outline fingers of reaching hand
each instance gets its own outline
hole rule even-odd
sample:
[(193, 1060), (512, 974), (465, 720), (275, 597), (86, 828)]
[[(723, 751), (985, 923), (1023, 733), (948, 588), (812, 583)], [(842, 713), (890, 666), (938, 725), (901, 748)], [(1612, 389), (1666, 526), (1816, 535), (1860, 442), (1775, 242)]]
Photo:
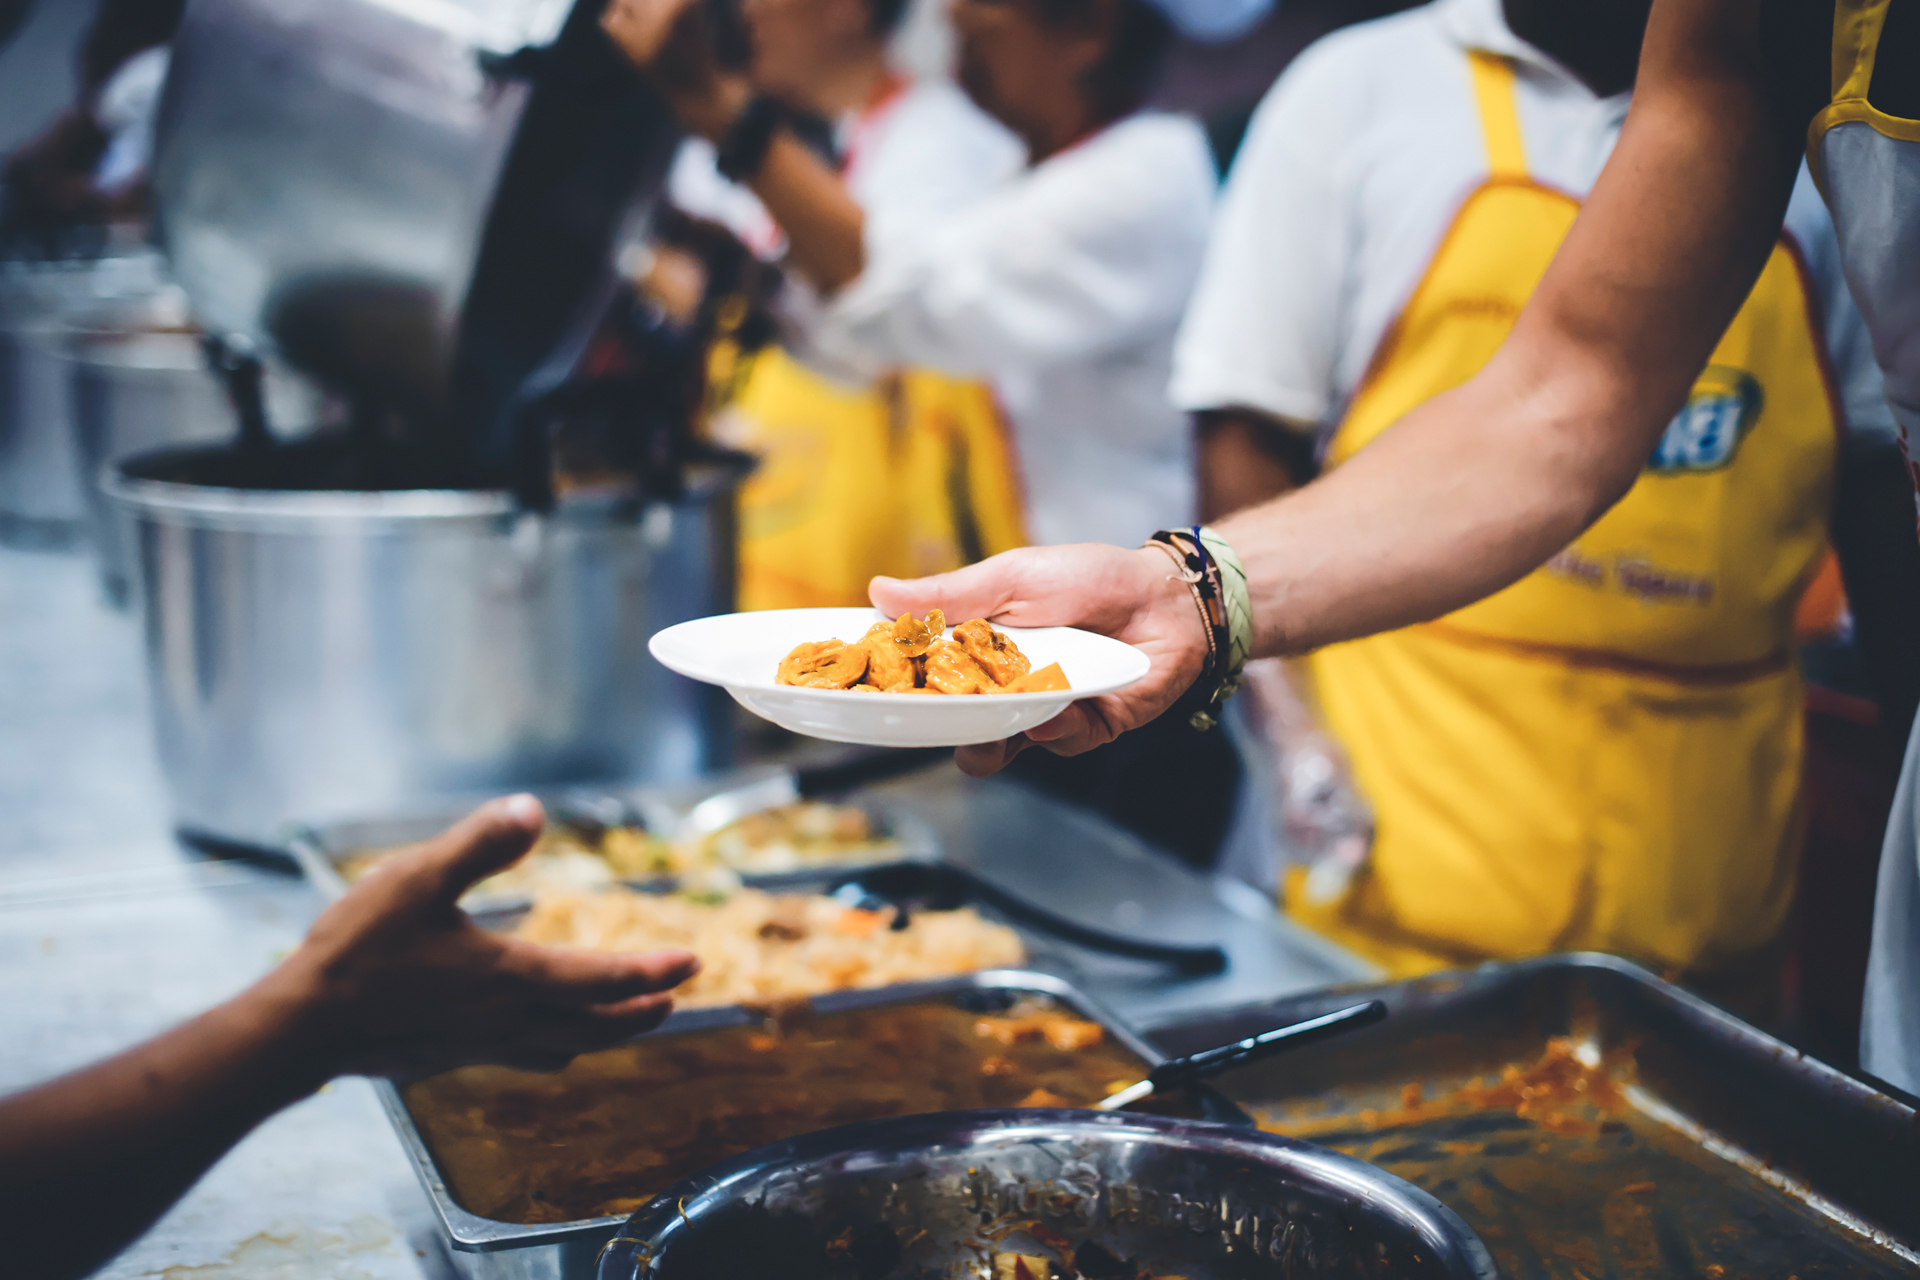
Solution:
[(576, 1053), (587, 1052), (617, 1044), (656, 1028), (672, 1010), (672, 998), (662, 993), (612, 1007), (571, 1010), (546, 1010), (529, 1016), (505, 1052), (553, 1052)]
[(553, 948), (507, 939), (507, 966), (530, 985), (537, 999), (571, 1008), (621, 1006), (641, 997), (667, 992), (692, 977), (699, 969), (699, 960), (685, 951), (664, 951), (646, 954), (608, 953), (571, 948)]
[(477, 1043), (456, 1056), (468, 1061), (494, 1063), (526, 1070), (547, 1071), (560, 1069), (578, 1055), (612, 1047), (656, 1029), (672, 1011), (673, 1001), (670, 995), (656, 993), (605, 1007), (531, 1010), (496, 1027), (488, 1042)]
[(435, 898), (450, 906), (473, 884), (515, 862), (531, 848), (544, 824), (544, 811), (539, 801), (530, 795), (517, 795), (489, 801), (421, 848), (418, 854)]

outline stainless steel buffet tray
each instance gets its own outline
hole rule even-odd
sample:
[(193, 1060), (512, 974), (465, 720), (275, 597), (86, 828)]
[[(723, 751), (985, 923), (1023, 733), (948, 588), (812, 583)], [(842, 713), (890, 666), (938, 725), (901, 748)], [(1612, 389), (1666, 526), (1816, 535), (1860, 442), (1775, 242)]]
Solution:
[[(414, 813), (291, 828), (284, 847), (310, 881), (330, 899), (347, 891), (341, 865), (359, 852), (424, 840), (448, 827), (489, 796), (477, 795), (466, 803), (437, 800)], [(741, 881), (749, 886), (782, 887), (814, 877), (829, 877), (882, 862), (933, 861), (940, 857), (940, 844), (931, 827), (906, 807), (885, 798), (860, 793), (834, 797), (831, 802), (865, 810), (874, 827), (891, 841), (890, 847), (864, 859), (809, 863), (790, 871), (741, 873)], [(582, 817), (605, 826), (632, 826), (654, 830), (670, 825), (670, 817), (690, 807), (690, 799), (735, 785), (731, 775), (698, 788), (602, 790), (582, 787), (540, 795), (552, 822)], [(477, 910), (498, 911), (528, 905), (525, 893), (507, 892), (470, 896), (465, 905)], [(667, 887), (677, 882), (675, 875), (622, 879), (634, 887)]]
[(1161, 1024), (1151, 1036), (1170, 1055), (1192, 1051), (1371, 995), (1387, 1001), (1392, 1015), (1378, 1026), (1222, 1077), (1220, 1088), (1265, 1127), (1356, 1155), (1423, 1187), (1455, 1210), (1483, 1238), (1506, 1280), (1634, 1280), (1658, 1277), (1795, 1277), (1799, 1280), (1920, 1274), (1920, 1130), (1914, 1107), (1820, 1063), (1624, 961), (1578, 954), (1364, 988), (1352, 987)]
[[(626, 1219), (626, 1214), (550, 1224), (523, 1225), (486, 1218), (465, 1210), (455, 1201), (425, 1139), (405, 1105), (398, 1085), (382, 1080), (373, 1084), (409, 1158), (432, 1202), (456, 1269), (471, 1280), (560, 1280), (591, 1275), (597, 1254)], [(1153, 1065), (1165, 1056), (1120, 1021), (1117, 1016), (1064, 981), (1043, 973), (1002, 970), (925, 983), (832, 994), (811, 1001), (813, 1012), (822, 1015), (943, 999), (960, 1001), (1037, 995), (1104, 1027), (1117, 1044)], [(675, 1013), (651, 1038), (752, 1025), (765, 1019), (765, 1013), (735, 1006)], [(1245, 1123), (1247, 1114), (1208, 1089), (1194, 1091), (1207, 1118)]]

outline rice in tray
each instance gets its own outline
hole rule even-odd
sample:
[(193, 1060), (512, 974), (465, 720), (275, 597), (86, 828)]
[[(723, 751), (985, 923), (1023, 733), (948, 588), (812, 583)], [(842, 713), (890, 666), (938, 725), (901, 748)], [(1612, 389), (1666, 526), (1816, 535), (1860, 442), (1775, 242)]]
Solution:
[(735, 1004), (763, 1005), (836, 991), (947, 977), (985, 969), (1016, 966), (1025, 960), (1023, 944), (1013, 929), (984, 919), (970, 908), (912, 914), (905, 929), (892, 930), (893, 913), (860, 910), (823, 896), (775, 895), (743, 888), (720, 902), (625, 891), (540, 894), (515, 933), (541, 943), (614, 951), (647, 951), (667, 947), (687, 949), (701, 958), (703, 970), (674, 994), (680, 1008)]

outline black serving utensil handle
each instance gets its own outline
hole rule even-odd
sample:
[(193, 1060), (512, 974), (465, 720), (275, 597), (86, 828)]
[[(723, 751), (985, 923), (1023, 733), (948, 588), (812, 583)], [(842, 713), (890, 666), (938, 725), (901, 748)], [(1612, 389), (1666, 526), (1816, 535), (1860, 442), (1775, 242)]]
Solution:
[(1214, 1048), (1160, 1063), (1149, 1075), (1156, 1094), (1176, 1089), (1290, 1049), (1302, 1047), (1377, 1023), (1387, 1016), (1387, 1006), (1379, 1000), (1371, 1000)]
[(847, 897), (857, 892), (863, 900), (878, 901), (903, 909), (916, 900), (923, 909), (950, 909), (971, 901), (986, 905), (1008, 919), (1046, 933), (1083, 948), (1164, 965), (1192, 975), (1219, 973), (1227, 967), (1226, 951), (1215, 945), (1188, 946), (1154, 943), (1118, 935), (1081, 925), (1007, 892), (964, 869), (941, 863), (897, 863), (861, 870), (831, 885), (829, 895)]

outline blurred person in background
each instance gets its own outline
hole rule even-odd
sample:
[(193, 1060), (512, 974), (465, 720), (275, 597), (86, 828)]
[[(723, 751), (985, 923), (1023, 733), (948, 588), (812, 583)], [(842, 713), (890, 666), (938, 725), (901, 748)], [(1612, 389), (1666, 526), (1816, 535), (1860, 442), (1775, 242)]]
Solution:
[[(686, 126), (715, 145), (723, 170), (739, 174), (786, 236), (788, 261), (821, 297), (808, 331), (809, 359), (862, 379), (906, 366), (989, 380), (1010, 420), (1025, 497), (1025, 528), (1034, 541), (1131, 541), (1142, 527), (1190, 520), (1196, 503), (1186, 421), (1165, 396), (1174, 334), (1199, 270), (1217, 181), (1205, 133), (1194, 120), (1145, 108), (1176, 29), (1199, 38), (1227, 38), (1245, 29), (1268, 7), (1263, 0), (960, 0), (949, 9), (958, 42), (958, 80), (970, 99), (1024, 143), (1027, 164), (977, 201), (897, 222), (868, 217), (838, 174), (809, 150), (744, 78), (721, 70), (702, 9), (688, 0), (615, 0), (606, 28), (667, 97)], [(1098, 809), (1192, 861), (1209, 862), (1225, 828), (1239, 774), (1231, 743), (1172, 720), (1147, 737), (1085, 762), (1035, 761), (1034, 782)]]
[[(1483, 602), (1434, 622), (1322, 649), (1306, 659), (1313, 697), (1375, 817), (1370, 858), (1330, 875), (1295, 870), (1286, 890), (1289, 913), (1403, 976), (1487, 960), (1585, 948), (1621, 954), (1683, 978), (1753, 1014), (1774, 1011), (1802, 832), (1803, 687), (1794, 658), (1795, 604), (1829, 556), (1827, 528), (1838, 441), (1849, 428), (1891, 436), (1894, 426), (1864, 327), (1847, 293), (1830, 218), (1804, 169), (1768, 267), (1624, 501), (1546, 566)], [(1504, 340), (1620, 136), (1650, 0), (1615, 0), (1573, 7), (1532, 0), (1439, 0), (1427, 7), (1332, 35), (1304, 54), (1261, 105), (1230, 176), (1203, 277), (1177, 346), (1173, 398), (1198, 415), (1204, 517), (1214, 520), (1307, 482), (1320, 441), (1326, 466), (1338, 467), (1406, 412), (1477, 373)]]
[[(688, 953), (614, 954), (546, 947), (480, 928), (456, 905), (462, 892), (525, 855), (545, 822), (538, 800), (522, 795), (488, 803), (433, 840), (393, 856), (325, 911), (290, 957), (233, 999), (120, 1055), (0, 1099), (0, 1225), (7, 1237), (5, 1275), (40, 1280), (87, 1275), (137, 1238), (251, 1129), (341, 1074), (412, 1078), (467, 1064), (493, 1063), (529, 1070), (556, 1070), (581, 1053), (613, 1046), (656, 1027), (672, 1009), (670, 990), (696, 973), (699, 964)], [(107, 1186), (113, 1212), (100, 1212)]]
[(6, 185), (5, 218), (10, 232), (43, 231), (76, 225), (140, 220), (148, 207), (147, 169), (152, 155), (155, 119), (168, 68), (170, 43), (183, 14), (186, 0), (103, 0), (78, 52), (79, 98), (38, 137), (13, 151), (0, 174)]
[[(1024, 543), (1018, 483), (999, 411), (987, 386), (904, 364), (869, 373), (807, 364), (810, 322), (819, 304), (803, 276), (791, 275), (771, 302), (779, 341), (755, 349), (738, 327), (715, 352), (712, 424), (717, 439), (763, 459), (742, 490), (739, 600), (744, 609), (865, 604), (867, 583), (875, 574), (938, 572)], [(740, 7), (739, 50), (729, 50), (725, 31), (717, 42), (760, 96), (817, 149), (863, 215), (866, 234), (883, 240), (912, 235), (931, 221), (971, 203), (1020, 168), (1020, 142), (944, 79), (911, 79), (889, 65), (889, 44), (903, 17), (907, 0), (746, 0)], [(786, 257), (787, 237), (748, 187), (720, 173), (714, 144), (695, 134), (684, 142), (668, 177), (668, 198), (679, 212), (720, 225), (768, 263)]]

